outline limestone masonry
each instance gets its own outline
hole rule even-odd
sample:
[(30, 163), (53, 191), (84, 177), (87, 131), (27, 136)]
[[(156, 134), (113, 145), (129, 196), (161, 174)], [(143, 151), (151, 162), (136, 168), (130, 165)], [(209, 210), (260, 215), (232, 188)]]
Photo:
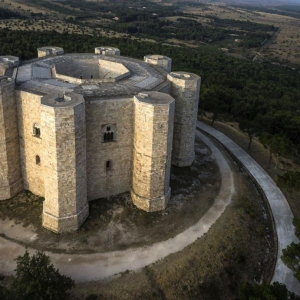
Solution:
[(0, 201), (11, 198), (24, 189), (46, 198), (43, 205), (43, 227), (59, 233), (78, 229), (88, 216), (89, 210), (88, 201), (130, 191), (133, 202), (139, 208), (150, 212), (165, 209), (171, 194), (169, 185), (171, 164), (181, 167), (190, 166), (194, 160), (194, 144), (200, 86), (201, 79), (196, 75), (184, 72), (171, 72), (171, 58), (159, 55), (146, 55), (143, 61), (120, 56), (120, 50), (112, 47), (97, 47), (94, 54), (65, 54), (62, 48), (49, 46), (38, 48), (38, 59), (27, 62), (20, 63), (18, 57), (10, 56), (0, 56)]

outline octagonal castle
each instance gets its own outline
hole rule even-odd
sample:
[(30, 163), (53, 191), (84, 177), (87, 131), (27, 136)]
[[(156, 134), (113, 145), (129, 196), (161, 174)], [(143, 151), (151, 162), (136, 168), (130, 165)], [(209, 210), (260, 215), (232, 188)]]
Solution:
[(171, 164), (181, 167), (190, 166), (194, 160), (194, 144), (200, 86), (200, 78), (196, 75), (184, 72), (171, 72), (171, 58), (158, 55), (146, 55), (143, 61), (120, 56), (120, 49), (109, 47), (97, 47), (94, 54), (64, 54), (63, 48), (51, 47), (38, 48), (39, 58), (22, 64), (16, 56), (0, 56), (0, 200), (8, 199), (25, 189), (45, 198), (43, 205), (43, 227), (58, 233), (79, 229), (89, 214), (88, 201), (130, 191), (133, 203), (139, 208), (149, 212), (165, 209), (171, 194), (169, 185)]

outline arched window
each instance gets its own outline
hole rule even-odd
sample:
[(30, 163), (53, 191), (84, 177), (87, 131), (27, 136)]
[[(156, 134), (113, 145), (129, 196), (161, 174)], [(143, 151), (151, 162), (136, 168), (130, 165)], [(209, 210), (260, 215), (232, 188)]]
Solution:
[(106, 160), (106, 171), (110, 171), (112, 168), (112, 163), (109, 159), (107, 162)]
[(114, 141), (114, 132), (111, 126), (109, 125), (108, 124), (105, 128), (105, 130), (103, 134), (103, 141), (105, 142), (109, 142)]
[(36, 155), (36, 164), (39, 165), (40, 165), (41, 160), (39, 155)]
[(40, 137), (40, 127), (38, 123), (35, 123), (33, 126), (33, 135), (36, 137)]

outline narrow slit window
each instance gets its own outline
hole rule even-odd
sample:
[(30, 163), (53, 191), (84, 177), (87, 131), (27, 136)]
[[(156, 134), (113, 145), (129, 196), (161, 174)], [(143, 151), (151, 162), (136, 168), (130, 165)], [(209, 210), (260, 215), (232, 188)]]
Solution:
[(36, 155), (36, 164), (39, 165), (40, 165), (41, 160), (39, 155)]
[(106, 162), (106, 171), (107, 171), (111, 170), (112, 164), (110, 160), (109, 160), (107, 161)]

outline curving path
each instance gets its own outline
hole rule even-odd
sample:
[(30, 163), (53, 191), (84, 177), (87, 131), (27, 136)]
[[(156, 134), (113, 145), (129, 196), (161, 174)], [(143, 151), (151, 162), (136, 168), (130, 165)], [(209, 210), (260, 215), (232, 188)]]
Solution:
[(222, 144), (243, 164), (246, 169), (254, 178), (261, 187), (268, 201), (271, 208), (275, 224), (278, 240), (278, 249), (276, 265), (272, 280), (272, 282), (277, 281), (286, 285), (289, 290), (299, 295), (300, 295), (300, 285), (293, 275), (292, 271), (284, 265), (280, 257), (282, 254), (282, 249), (293, 242), (299, 242), (294, 233), (294, 226), (292, 225), (293, 215), (288, 203), (284, 196), (273, 180), (256, 161), (234, 142), (229, 138), (214, 128), (198, 121), (197, 124), (197, 128), (213, 137)]
[[(211, 150), (222, 176), (222, 181), (219, 195), (217, 196), (213, 205), (201, 219), (197, 223), (175, 237), (152, 245), (148, 247), (143, 247), (119, 251), (104, 253), (78, 255), (78, 254), (71, 255), (67, 254), (47, 253), (51, 258), (52, 263), (59, 269), (61, 273), (68, 275), (77, 281), (89, 281), (102, 279), (127, 270), (136, 270), (155, 262), (163, 258), (172, 253), (180, 251), (207, 232), (212, 225), (221, 215), (231, 201), (232, 197), (235, 192), (234, 181), (231, 170), (226, 160), (218, 148), (205, 136), (198, 131), (197, 134)], [(11, 275), (14, 273), (15, 265), (14, 258), (25, 253), (24, 247), (8, 240), (0, 237), (0, 273)], [(31, 254), (35, 251), (32, 249), (28, 249)]]

